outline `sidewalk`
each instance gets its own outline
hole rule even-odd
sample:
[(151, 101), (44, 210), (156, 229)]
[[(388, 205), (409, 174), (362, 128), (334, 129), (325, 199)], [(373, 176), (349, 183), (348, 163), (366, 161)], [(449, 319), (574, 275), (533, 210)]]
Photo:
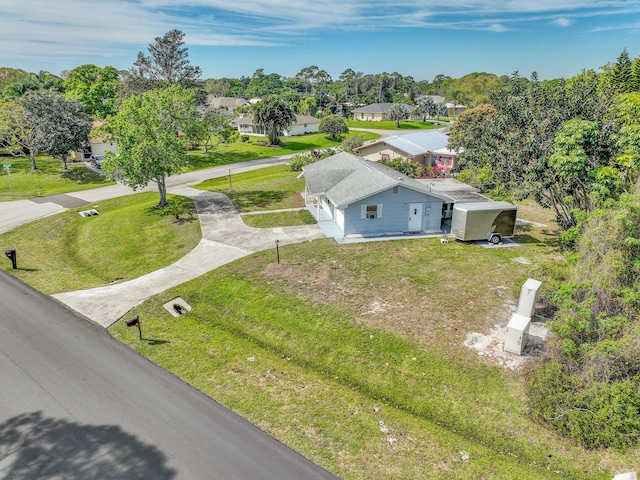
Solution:
[(170, 193), (186, 196), (195, 200), (202, 231), (202, 239), (195, 249), (173, 264), (138, 278), (113, 285), (84, 290), (56, 294), (52, 296), (105, 328), (116, 322), (130, 310), (152, 296), (191, 280), (220, 266), (255, 252), (275, 247), (276, 239), (281, 246), (325, 237), (321, 229), (316, 225), (262, 229), (252, 228), (245, 225), (229, 199), (223, 194), (198, 190), (185, 186), (169, 188)]

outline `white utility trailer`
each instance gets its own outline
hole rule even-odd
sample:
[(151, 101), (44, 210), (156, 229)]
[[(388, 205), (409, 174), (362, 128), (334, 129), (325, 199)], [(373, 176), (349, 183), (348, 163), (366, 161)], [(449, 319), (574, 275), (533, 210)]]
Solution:
[(500, 244), (505, 237), (510, 237), (514, 235), (516, 221), (517, 207), (511, 203), (489, 201), (485, 202), (454, 203), (453, 209), (450, 232), (456, 239), (464, 241), (486, 240), (493, 244)]

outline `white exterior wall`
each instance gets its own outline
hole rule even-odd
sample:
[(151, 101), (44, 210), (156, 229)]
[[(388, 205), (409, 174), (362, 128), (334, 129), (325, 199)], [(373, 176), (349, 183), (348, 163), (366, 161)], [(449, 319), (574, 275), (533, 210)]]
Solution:
[(305, 124), (293, 125), (289, 130), (284, 133), (285, 136), (293, 136), (302, 135), (310, 133), (318, 133), (319, 129), (319, 123), (311, 123)]

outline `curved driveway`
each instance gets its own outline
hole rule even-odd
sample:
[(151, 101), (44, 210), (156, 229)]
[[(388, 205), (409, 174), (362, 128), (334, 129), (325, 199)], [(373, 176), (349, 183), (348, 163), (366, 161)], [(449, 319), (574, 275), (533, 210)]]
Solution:
[[(202, 231), (202, 239), (194, 250), (173, 264), (138, 278), (117, 284), (90, 289), (56, 294), (52, 296), (105, 328), (114, 323), (134, 307), (150, 297), (197, 277), (222, 265), (252, 253), (274, 247), (276, 238), (282, 246), (325, 237), (317, 225), (263, 229), (257, 229), (246, 226), (226, 195), (196, 189), (189, 187), (205, 180), (287, 162), (291, 154), (195, 171), (166, 178), (168, 192), (193, 198), (196, 204)], [(105, 187), (14, 202), (0, 202), (0, 233), (10, 230), (18, 226), (67, 209), (86, 205), (90, 209), (99, 201), (135, 193), (128, 187), (118, 184)], [(155, 185), (151, 184), (137, 191), (155, 191)]]
[(282, 246), (325, 237), (318, 225), (259, 229), (246, 226), (228, 198), (223, 194), (199, 190), (186, 186), (170, 188), (171, 193), (193, 198), (195, 202), (202, 230), (202, 239), (194, 250), (173, 264), (138, 278), (113, 285), (78, 291), (55, 294), (55, 298), (104, 327), (108, 327), (145, 299), (197, 277), (222, 265), (252, 253), (274, 247), (277, 239)]

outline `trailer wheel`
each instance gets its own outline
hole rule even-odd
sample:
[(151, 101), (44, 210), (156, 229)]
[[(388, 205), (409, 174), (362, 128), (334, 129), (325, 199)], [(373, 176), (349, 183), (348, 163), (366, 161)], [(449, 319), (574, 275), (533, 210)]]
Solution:
[(491, 244), (496, 245), (500, 243), (501, 241), (501, 236), (498, 234), (492, 234), (490, 238), (490, 242)]

